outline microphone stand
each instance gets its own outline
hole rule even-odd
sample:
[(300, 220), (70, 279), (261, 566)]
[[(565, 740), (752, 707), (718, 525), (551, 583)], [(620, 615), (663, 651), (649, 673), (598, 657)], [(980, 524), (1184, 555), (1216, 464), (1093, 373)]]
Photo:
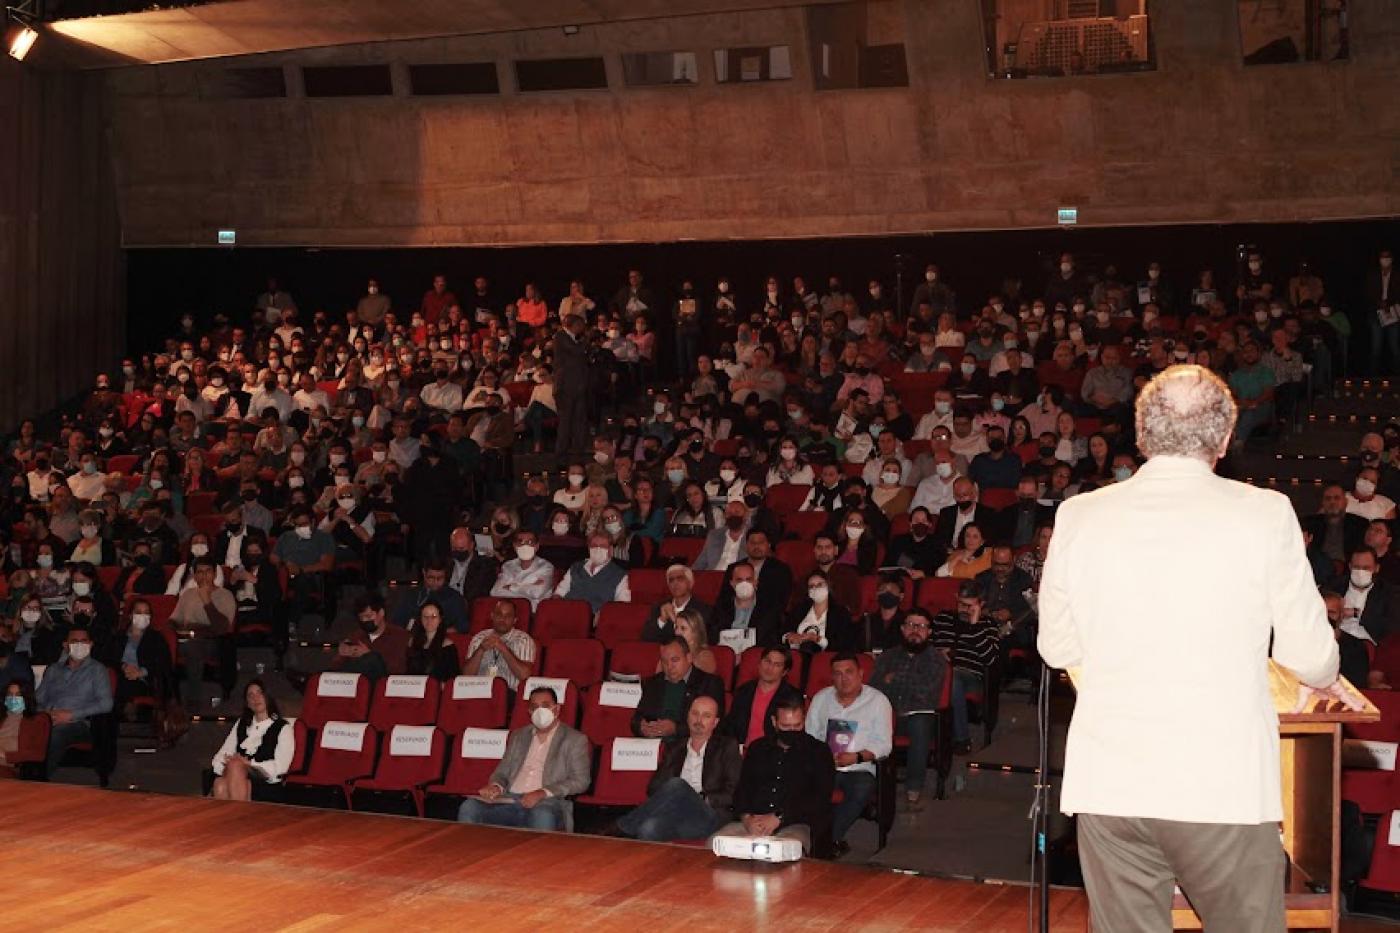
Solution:
[(1050, 891), (1048, 847), (1048, 829), (1051, 776), (1049, 765), (1050, 727), (1050, 692), (1051, 670), (1041, 661), (1041, 676), (1037, 698), (1037, 722), (1039, 733), (1039, 754), (1034, 794), (1029, 816), (1033, 826), (1032, 878), (1038, 897), (1038, 930), (1042, 933), (1049, 932), (1049, 895)]

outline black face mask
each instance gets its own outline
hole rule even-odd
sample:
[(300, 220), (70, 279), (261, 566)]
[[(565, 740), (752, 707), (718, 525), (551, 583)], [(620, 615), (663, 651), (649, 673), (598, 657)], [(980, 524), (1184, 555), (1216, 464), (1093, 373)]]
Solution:
[(499, 522), (495, 522), (493, 527), (497, 534), (507, 534), (511, 529), (510, 523)]
[(244, 502), (254, 502), (257, 498), (257, 491), (249, 489), (251, 490), (246, 490), (241, 493), (241, 497)]
[(1048, 459), (1053, 456), (1055, 452), (1055, 448), (1051, 446), (1041, 446), (1037, 449), (1039, 454), (1042, 459)]
[(744, 519), (738, 516), (730, 516), (726, 518), (726, 527), (731, 531), (738, 531), (744, 527)]
[(704, 452), (704, 442), (697, 440), (690, 442), (689, 451), (693, 454), (699, 454)]
[(259, 553), (257, 554), (248, 554), (243, 560), (245, 567), (252, 569), (257, 567), (262, 563), (263, 555)]
[(775, 738), (777, 742), (785, 748), (789, 748), (798, 741), (798, 737), (805, 731), (802, 729), (794, 729), (792, 730), (780, 729), (775, 730)]
[(919, 540), (927, 536), (930, 527), (924, 522), (910, 524), (910, 530), (911, 534), (914, 539)]
[(857, 493), (847, 493), (844, 497), (844, 502), (852, 509), (859, 510), (863, 503), (863, 494)]
[(366, 634), (371, 634), (377, 629), (377, 623), (373, 620), (359, 620), (359, 628)]
[(451, 555), (454, 561), (459, 562), (467, 561), (472, 556), (472, 552), (464, 549), (452, 550)]
[(994, 453), (1002, 452), (1006, 446), (1005, 440), (998, 438), (989, 439), (988, 441), (989, 450)]
[(879, 606), (883, 609), (894, 609), (898, 607), (901, 601), (901, 594), (888, 592), (883, 592), (878, 595), (877, 600)]
[(242, 524), (238, 522), (225, 522), (225, 529), (231, 536), (237, 536), (240, 532), (242, 528)]
[(757, 508), (762, 504), (762, 497), (757, 494), (751, 493), (744, 496), (744, 502), (749, 509)]

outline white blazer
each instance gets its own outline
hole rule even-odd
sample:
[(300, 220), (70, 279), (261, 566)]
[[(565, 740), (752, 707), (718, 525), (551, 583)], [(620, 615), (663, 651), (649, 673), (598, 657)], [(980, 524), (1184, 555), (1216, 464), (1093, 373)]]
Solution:
[(1069, 734), (1061, 799), (1062, 812), (1210, 823), (1253, 824), (1282, 820), (1278, 723), (1268, 687), (1267, 660), (1273, 634), (1273, 657), (1309, 685), (1329, 686), (1338, 674), (1338, 649), (1304, 551), (1298, 520), (1285, 495), (1217, 477), (1203, 461), (1178, 457), (1154, 457), (1130, 480), (1071, 498), (1059, 508), (1039, 596), (1039, 653), (1052, 668), (1081, 667), (1080, 687)]

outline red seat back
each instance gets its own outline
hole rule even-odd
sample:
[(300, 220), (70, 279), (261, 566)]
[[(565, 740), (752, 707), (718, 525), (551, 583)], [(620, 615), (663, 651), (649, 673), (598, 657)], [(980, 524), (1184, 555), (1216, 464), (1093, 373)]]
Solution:
[[(783, 541), (778, 544), (775, 550), (776, 557), (791, 569), (794, 581), (804, 580), (816, 565), (815, 557), (811, 538), (800, 540)], [(825, 515), (825, 513), (809, 513), (814, 514)]]
[(663, 564), (673, 563), (676, 558), (688, 564), (692, 564), (698, 557), (704, 546), (704, 537), (668, 537), (662, 540), (659, 550), (659, 555)]
[(955, 611), (957, 604), (957, 592), (961, 581), (956, 578), (925, 577), (919, 586), (916, 598), (917, 605), (934, 613)]
[[(369, 679), (363, 675), (332, 672), (326, 672), (313, 676), (308, 682), (303, 702), (301, 718), (309, 728), (319, 730), (329, 721), (358, 722), (367, 721), (371, 692)], [(351, 691), (351, 695), (342, 695)]]
[(656, 673), (659, 659), (659, 644), (640, 641), (629, 641), (618, 644), (612, 649), (608, 670), (613, 674), (637, 675), (644, 678)]
[(830, 513), (823, 510), (795, 512), (787, 513), (783, 518), (783, 525), (785, 536), (794, 539), (805, 546), (810, 553), (813, 538), (823, 531), (830, 519)]
[(582, 730), (595, 745), (604, 746), (611, 738), (631, 736), (631, 720), (636, 707), (617, 705), (616, 701), (604, 704), (602, 697), (605, 686), (614, 692), (625, 685), (609, 685), (598, 683), (590, 687), (584, 697), (583, 707)]
[(585, 689), (603, 679), (605, 668), (605, 650), (602, 642), (589, 638), (556, 639), (548, 646), (542, 671), (544, 676), (564, 678)]
[[(512, 730), (528, 724), (530, 713), (528, 697), (536, 686), (550, 686), (555, 687), (556, 698), (558, 694), (557, 685), (542, 683), (545, 678), (531, 677), (521, 686), (510, 718), (510, 726)], [(560, 711), (560, 721), (572, 727), (578, 723), (579, 693), (576, 684), (569, 682), (565, 685), (565, 692)]]
[[(1373, 890), (1400, 894), (1400, 845), (1390, 844), (1390, 827), (1396, 818), (1394, 810), (1383, 813), (1376, 832), (1374, 845), (1369, 869), (1366, 877), (1360, 882), (1363, 887)], [(1393, 787), (1392, 800), (1400, 800), (1400, 783), (1392, 782)]]
[(205, 491), (192, 493), (186, 496), (184, 500), (184, 507), (187, 518), (212, 514), (215, 508), (217, 496), (216, 492)]
[[(486, 730), (472, 729), (451, 740), (445, 776), (441, 784), (430, 786), (431, 791), (465, 796), (475, 794), (489, 782), (491, 775), (500, 762), (500, 758), (463, 757), (463, 745), (473, 736)], [(488, 730), (502, 732), (506, 730)]]
[(725, 572), (718, 570), (696, 572), (693, 588), (693, 595), (710, 606), (714, 606), (725, 581)]
[[(378, 731), (363, 721), (352, 723), (333, 720), (325, 723), (318, 732), (315, 751), (303, 782), (309, 784), (330, 786), (343, 785), (356, 778), (368, 776), (373, 772), (378, 742)], [(358, 750), (331, 748), (326, 746), (328, 734), (337, 727), (364, 726), (363, 740)]]
[(649, 606), (670, 596), (666, 582), (664, 569), (640, 568), (633, 568), (628, 571), (628, 585), (633, 603)]
[(37, 763), (45, 761), (52, 725), (51, 719), (47, 713), (39, 713), (33, 716), (21, 718), (19, 730), (17, 750), (7, 757), (7, 762), (10, 766), (25, 763)]
[[(646, 800), (647, 788), (654, 771), (615, 770), (613, 766), (613, 751), (618, 739), (608, 739), (603, 747), (597, 775), (592, 792), (581, 799), (585, 802), (604, 806), (637, 806)], [(649, 740), (659, 744), (660, 740)]]
[(305, 769), (311, 743), (310, 731), (299, 717), (292, 722), (294, 745), (294, 752), (292, 762), (289, 768), (289, 773), (293, 774), (301, 772)]
[[(491, 623), (491, 615), (496, 603), (503, 601), (500, 597), (484, 596), (473, 599), (470, 610), (470, 625), (469, 634), (475, 634), (490, 627)], [(526, 632), (530, 632), (531, 612), (530, 600), (520, 597), (515, 597), (504, 600), (514, 604), (516, 612), (516, 627)]]
[[(429, 726), (401, 725), (395, 726), (385, 734), (383, 749), (373, 775), (373, 787), (382, 790), (409, 790), (440, 780), (443, 774), (446, 739), (442, 730)], [(409, 748), (417, 752), (426, 738), (429, 751), (427, 755), (408, 753)]]
[(559, 639), (588, 639), (592, 629), (592, 609), (585, 600), (550, 598), (541, 601), (536, 609), (531, 633), (539, 645), (546, 646)]
[(622, 642), (639, 640), (650, 611), (649, 604), (635, 603), (608, 602), (603, 605), (598, 617), (596, 636), (609, 650)]
[(765, 496), (766, 503), (771, 510), (779, 516), (784, 518), (797, 511), (810, 493), (811, 489), (810, 485), (802, 485), (782, 483), (768, 487)]
[(1400, 692), (1386, 690), (1363, 691), (1364, 696), (1378, 708), (1381, 718), (1377, 723), (1364, 723), (1346, 724), (1343, 729), (1347, 738), (1384, 742), (1400, 742)]
[(1003, 488), (988, 488), (981, 490), (980, 503), (988, 508), (999, 510), (1015, 505), (1017, 500), (1015, 489)]
[[(122, 454), (113, 456), (107, 459), (105, 472), (127, 474), (131, 473), (139, 463), (139, 456), (134, 454)], [(139, 418), (139, 408), (137, 417)]]
[(398, 725), (430, 725), (435, 722), (440, 699), (440, 685), (438, 681), (425, 675), (394, 675), (379, 679), (375, 687), (369, 720), (380, 732), (386, 732)]
[(110, 594), (114, 593), (117, 581), (122, 569), (120, 566), (101, 566), (96, 569), (98, 581), (103, 590)]
[(732, 691), (736, 660), (735, 653), (732, 648), (726, 645), (713, 645), (710, 649), (715, 658), (716, 666), (715, 672), (723, 684), (726, 691)]
[(437, 726), (449, 735), (459, 735), (467, 728), (477, 728), (494, 729), (503, 727), (507, 719), (507, 689), (504, 679), (494, 678), (491, 683), (489, 697), (475, 698), (462, 696), (461, 685), (462, 678), (457, 678), (442, 685), (437, 721)]

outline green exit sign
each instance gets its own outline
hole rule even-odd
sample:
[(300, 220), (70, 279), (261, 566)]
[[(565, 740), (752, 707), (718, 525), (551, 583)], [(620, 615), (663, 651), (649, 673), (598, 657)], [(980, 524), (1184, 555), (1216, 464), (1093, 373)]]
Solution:
[(1069, 207), (1060, 207), (1057, 213), (1057, 220), (1059, 225), (1073, 225), (1077, 224), (1078, 218), (1078, 213), (1077, 208)]

